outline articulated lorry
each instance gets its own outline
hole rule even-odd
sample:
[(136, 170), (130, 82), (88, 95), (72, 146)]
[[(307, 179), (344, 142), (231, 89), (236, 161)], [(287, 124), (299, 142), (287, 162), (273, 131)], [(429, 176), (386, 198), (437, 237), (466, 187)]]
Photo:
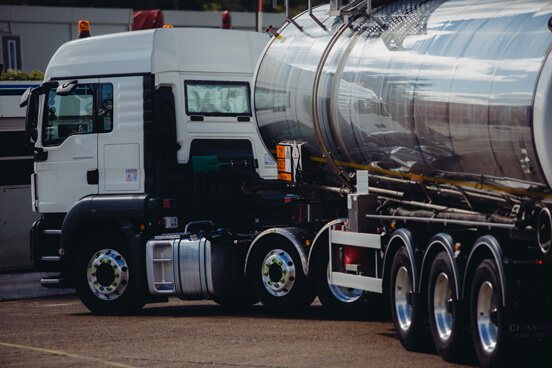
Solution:
[(166, 29), (83, 39), (64, 44), (51, 60), (43, 85), (28, 94), (27, 136), (34, 143), (33, 206), (43, 216), (31, 229), (31, 249), (37, 269), (61, 272), (59, 277), (43, 280), (44, 286), (74, 284), (83, 303), (95, 313), (126, 313), (173, 296), (185, 299), (208, 298), (235, 308), (260, 301), (274, 312), (292, 312), (308, 306), (317, 295), (330, 314), (342, 319), (388, 304), (399, 340), (406, 349), (415, 350), (431, 340), (445, 361), (461, 360), (473, 348), (482, 367), (504, 366), (525, 347), (549, 341), (552, 334), (552, 218), (551, 87), (552, 1), (429, 0), (425, 1), (354, 1), (343, 6), (339, 0), (309, 10), (288, 22), (271, 37), (231, 31)]

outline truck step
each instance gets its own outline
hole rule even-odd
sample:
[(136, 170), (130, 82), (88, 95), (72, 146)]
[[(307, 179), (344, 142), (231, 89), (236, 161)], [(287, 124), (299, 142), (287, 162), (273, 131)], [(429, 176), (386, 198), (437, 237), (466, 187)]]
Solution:
[(73, 286), (70, 282), (60, 275), (56, 276), (51, 276), (43, 278), (39, 281), (42, 287), (51, 288), (72, 288)]

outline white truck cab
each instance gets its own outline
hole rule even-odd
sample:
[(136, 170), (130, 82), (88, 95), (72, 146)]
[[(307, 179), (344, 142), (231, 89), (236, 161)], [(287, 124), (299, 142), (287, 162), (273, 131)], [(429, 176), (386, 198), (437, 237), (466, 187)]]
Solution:
[[(250, 97), (252, 74), (259, 55), (268, 40), (267, 36), (251, 32), (223, 31), (212, 29), (187, 29), (166, 28), (109, 35), (75, 40), (61, 46), (50, 62), (45, 73), (44, 87), (38, 103), (38, 121), (35, 146), (37, 152), (33, 180), (34, 195), (33, 206), (37, 213), (67, 213), (78, 200), (89, 195), (123, 193), (148, 193), (148, 184), (154, 182), (153, 161), (160, 155), (169, 157), (172, 163), (189, 163), (193, 149), (206, 150), (205, 143), (213, 145), (210, 150), (214, 152), (221, 142), (238, 141), (247, 147), (259, 176), (266, 179), (276, 179), (276, 165), (259, 139), (253, 121)], [(242, 147), (229, 147), (234, 152)]]
[[(193, 222), (197, 228), (217, 226), (253, 234), (265, 224), (282, 219), (282, 208), (287, 214), (289, 199), (277, 181), (277, 165), (260, 139), (254, 119), (251, 95), (254, 68), (269, 39), (265, 34), (229, 30), (165, 28), (77, 39), (62, 45), (52, 58), (45, 73), (45, 80), (39, 87), (29, 90), (22, 98), (22, 105), (27, 104), (26, 137), (34, 147), (34, 172), (32, 176), (32, 209), (43, 216), (31, 228), (31, 257), (35, 268), (40, 271), (60, 271), (58, 276), (42, 280), (43, 285), (49, 287), (75, 286), (83, 302), (94, 312), (122, 311), (155, 299), (148, 291), (146, 271), (160, 260), (146, 259), (146, 242), (169, 232), (176, 239), (190, 228), (186, 225)], [(215, 267), (205, 261), (202, 266), (214, 271), (209, 277), (212, 298), (247, 294), (243, 274), (246, 248), (253, 238), (252, 234), (235, 247), (213, 245), (212, 260), (236, 257), (238, 261)], [(198, 260), (194, 256), (180, 263), (197, 265)], [(120, 268), (102, 267), (107, 262), (116, 262)], [(177, 293), (184, 298), (191, 296), (181, 288)], [(192, 272), (186, 267), (180, 273)]]

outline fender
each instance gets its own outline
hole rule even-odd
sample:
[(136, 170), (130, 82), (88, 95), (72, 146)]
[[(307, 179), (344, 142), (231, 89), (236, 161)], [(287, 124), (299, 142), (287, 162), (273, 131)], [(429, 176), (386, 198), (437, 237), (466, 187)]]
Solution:
[(423, 284), (427, 284), (425, 277), (429, 277), (430, 270), (429, 268), (435, 257), (439, 253), (439, 249), (442, 249), (446, 254), (451, 262), (453, 274), (454, 274), (456, 290), (456, 299), (460, 301), (463, 296), (460, 280), (461, 280), (459, 269), (454, 254), (455, 254), (454, 247), (454, 240), (448, 233), (439, 233), (431, 238), (429, 245), (424, 255), (424, 258), (422, 262), (422, 275), (420, 279), (420, 290)]
[(395, 241), (399, 241), (403, 243), (407, 250), (409, 257), (413, 274), (413, 280), (412, 280), (414, 292), (419, 293), (420, 291), (419, 285), (420, 283), (420, 279), (414, 256), (414, 249), (412, 235), (410, 231), (406, 229), (402, 228), (393, 232), (386, 248), (383, 264), (383, 271), (384, 279), (386, 279), (385, 275), (388, 273), (387, 268), (391, 266), (393, 259), (388, 259), (389, 253), (391, 253), (394, 257), (395, 251), (399, 247), (392, 247), (392, 245)]
[(74, 204), (65, 217), (62, 227), (60, 246), (65, 251), (71, 251), (71, 243), (80, 225), (86, 221), (95, 220), (119, 218), (140, 218), (144, 217), (147, 195), (142, 194), (136, 195), (113, 195), (99, 196), (97, 195), (85, 197)]
[(304, 229), (303, 228), (292, 228), (274, 228), (264, 231), (256, 237), (250, 246), (247, 253), (244, 266), (244, 275), (246, 275), (247, 271), (250, 253), (257, 244), (264, 240), (263, 238), (269, 235), (275, 235), (283, 237), (289, 241), (294, 246), (298, 253), (300, 258), (304, 273), (308, 278), (307, 258), (307, 254), (305, 250), (305, 241), (312, 238), (312, 233)]
[(467, 272), (470, 270), (475, 270), (478, 264), (478, 256), (486, 251), (490, 251), (496, 263), (501, 281), (501, 285), (503, 300), (503, 306), (507, 307), (508, 294), (507, 296), (506, 275), (504, 268), (504, 255), (497, 239), (491, 235), (484, 235), (477, 239), (474, 246), (471, 251), (468, 260), (464, 277), (464, 283), (463, 292), (465, 296), (466, 289), (472, 285), (467, 285), (470, 280), (472, 272)]

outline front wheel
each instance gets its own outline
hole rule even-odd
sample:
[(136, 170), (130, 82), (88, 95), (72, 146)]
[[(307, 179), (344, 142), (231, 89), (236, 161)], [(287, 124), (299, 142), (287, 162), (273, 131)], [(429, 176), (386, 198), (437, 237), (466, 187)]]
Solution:
[(472, 284), (470, 303), (470, 316), (475, 350), (480, 363), (484, 368), (498, 367), (503, 365), (508, 361), (509, 355), (508, 347), (507, 330), (505, 323), (504, 309), (501, 305), (502, 299), (502, 286), (497, 267), (494, 261), (486, 258), (479, 266), (475, 272)]
[(99, 315), (120, 314), (128, 314), (138, 310), (143, 306), (139, 301), (138, 293), (133, 284), (134, 269), (130, 259), (130, 255), (126, 249), (125, 242), (119, 235), (111, 233), (101, 233), (91, 237), (85, 244), (77, 259), (75, 266), (76, 284), (77, 293), (84, 305), (92, 312)]
[(277, 313), (285, 313), (296, 312), (310, 305), (315, 297), (314, 287), (309, 283), (303, 270), (300, 257), (294, 246), (283, 238), (279, 242), (272, 238), (256, 246), (252, 251), (248, 265), (248, 276), (255, 294), (264, 306)]
[(422, 310), (421, 299), (418, 295), (414, 293), (413, 284), (413, 273), (408, 252), (404, 246), (395, 255), (391, 269), (391, 276), (389, 294), (393, 321), (398, 338), (405, 349), (410, 350), (418, 350), (424, 345), (425, 341)]

